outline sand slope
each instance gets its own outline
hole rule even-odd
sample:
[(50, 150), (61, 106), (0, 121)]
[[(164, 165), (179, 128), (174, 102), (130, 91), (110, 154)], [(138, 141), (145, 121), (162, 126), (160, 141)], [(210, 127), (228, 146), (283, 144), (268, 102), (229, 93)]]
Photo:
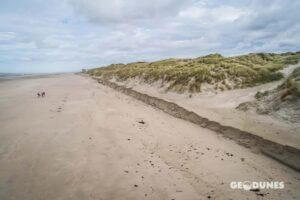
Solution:
[[(233, 142), (217, 136), (214, 132), (175, 118), (104, 86), (99, 85), (91, 79), (75, 75), (63, 75), (46, 78), (11, 81), (0, 83), (0, 199), (144, 199), (261, 199), (261, 194), (270, 199), (299, 199), (300, 174), (264, 156), (255, 154)], [(282, 190), (263, 190), (259, 193), (239, 190), (232, 190), (229, 185), (231, 181), (247, 181), (284, 181), (286, 188)], [(34, 94), (41, 89), (46, 90), (47, 97), (39, 100)]]

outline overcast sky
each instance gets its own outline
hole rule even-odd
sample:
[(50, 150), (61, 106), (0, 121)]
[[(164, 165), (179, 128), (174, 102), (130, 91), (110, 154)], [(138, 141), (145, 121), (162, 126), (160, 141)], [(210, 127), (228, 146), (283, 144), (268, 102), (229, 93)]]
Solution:
[(75, 71), (87, 67), (101, 66), (113, 63), (124, 63), (136, 61), (149, 61), (172, 57), (195, 57), (217, 52), (227, 56), (256, 52), (271, 52), (300, 51), (300, 0), (294, 0), (143, 0), (1, 0), (0, 11), (0, 72), (44, 72)]

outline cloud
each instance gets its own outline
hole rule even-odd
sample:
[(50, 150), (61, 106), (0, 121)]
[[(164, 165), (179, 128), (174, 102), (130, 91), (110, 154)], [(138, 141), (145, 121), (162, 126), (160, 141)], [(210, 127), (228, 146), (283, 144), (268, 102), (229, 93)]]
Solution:
[(147, 19), (158, 19), (175, 16), (181, 8), (187, 5), (193, 1), (189, 0), (184, 1), (180, 0), (160, 0), (144, 1), (142, 2), (138, 0), (80, 0), (70, 0), (69, 3), (74, 9), (76, 13), (86, 16), (89, 20), (93, 22), (106, 24), (109, 23), (121, 23), (128, 24), (135, 23)]
[[(239, 44), (245, 43), (244, 44), (249, 47), (249, 51), (276, 51), (274, 52), (283, 51), (295, 51), (299, 50), (300, 44), (299, 36), (300, 26), (296, 23), (296, 19), (300, 18), (300, 15), (298, 11), (300, 6), (300, 2), (292, 1), (280, 1), (276, 0), (271, 3), (268, 1), (261, 1), (253, 0), (249, 6), (249, 12), (245, 15), (238, 19), (233, 25), (238, 32), (236, 39)], [(287, 45), (287, 41), (290, 41), (288, 46), (283, 45), (285, 42)], [(240, 48), (244, 48), (241, 45)]]
[(13, 32), (0, 32), (0, 41), (8, 41), (14, 39), (16, 36), (17, 35)]
[(195, 5), (196, 6), (188, 7), (187, 9), (183, 10), (179, 13), (179, 16), (187, 20), (201, 20), (202, 23), (206, 24), (213, 23), (232, 22), (237, 19), (241, 17), (242, 15), (246, 14), (244, 10), (242, 9), (229, 6), (221, 6), (213, 8), (208, 8), (203, 6), (199, 6)]
[(0, 71), (34, 71), (38, 72), (78, 70), (83, 67), (101, 66), (112, 63), (129, 62), (143, 60), (147, 61), (173, 57), (193, 57), (218, 52), (227, 55), (232, 55), (264, 51), (274, 52), (289, 51), (299, 51), (300, 45), (300, 26), (298, 22), (300, 5), (299, 1), (288, 0), (284, 1), (250, 0), (241, 1), (227, 0), (156, 0), (150, 1), (126, 0), (50, 0), (46, 2), (41, 0), (19, 0), (17, 5), (12, 1), (4, 0), (3, 6), (0, 7)]

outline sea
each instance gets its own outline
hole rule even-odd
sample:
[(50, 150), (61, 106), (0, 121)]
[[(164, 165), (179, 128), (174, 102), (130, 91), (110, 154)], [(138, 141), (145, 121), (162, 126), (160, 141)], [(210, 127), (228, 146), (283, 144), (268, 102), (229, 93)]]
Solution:
[(35, 78), (50, 77), (48, 76), (61, 74), (63, 73), (0, 73), (0, 82), (10, 80), (20, 79)]
[(33, 74), (18, 73), (0, 73), (0, 78), (9, 77), (16, 77), (29, 76)]

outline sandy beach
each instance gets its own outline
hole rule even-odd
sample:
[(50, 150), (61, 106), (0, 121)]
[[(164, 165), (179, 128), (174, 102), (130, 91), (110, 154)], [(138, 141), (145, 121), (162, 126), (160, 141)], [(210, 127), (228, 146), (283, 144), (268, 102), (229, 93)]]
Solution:
[[(254, 152), (220, 136), (214, 132), (183, 120), (177, 119), (132, 98), (99, 84), (91, 78), (73, 74), (66, 74), (40, 78), (11, 80), (0, 83), (0, 200), (19, 199), (25, 200), (40, 199), (61, 199), (101, 199), (105, 200), (118, 199), (163, 199), (189, 200), (200, 199), (300, 199), (300, 174), (270, 158)], [(232, 189), (229, 184), (233, 181), (283, 181), (285, 189), (268, 189), (257, 191), (247, 191), (240, 189)], [(46, 98), (37, 98), (36, 93), (42, 90), (46, 92)]]

